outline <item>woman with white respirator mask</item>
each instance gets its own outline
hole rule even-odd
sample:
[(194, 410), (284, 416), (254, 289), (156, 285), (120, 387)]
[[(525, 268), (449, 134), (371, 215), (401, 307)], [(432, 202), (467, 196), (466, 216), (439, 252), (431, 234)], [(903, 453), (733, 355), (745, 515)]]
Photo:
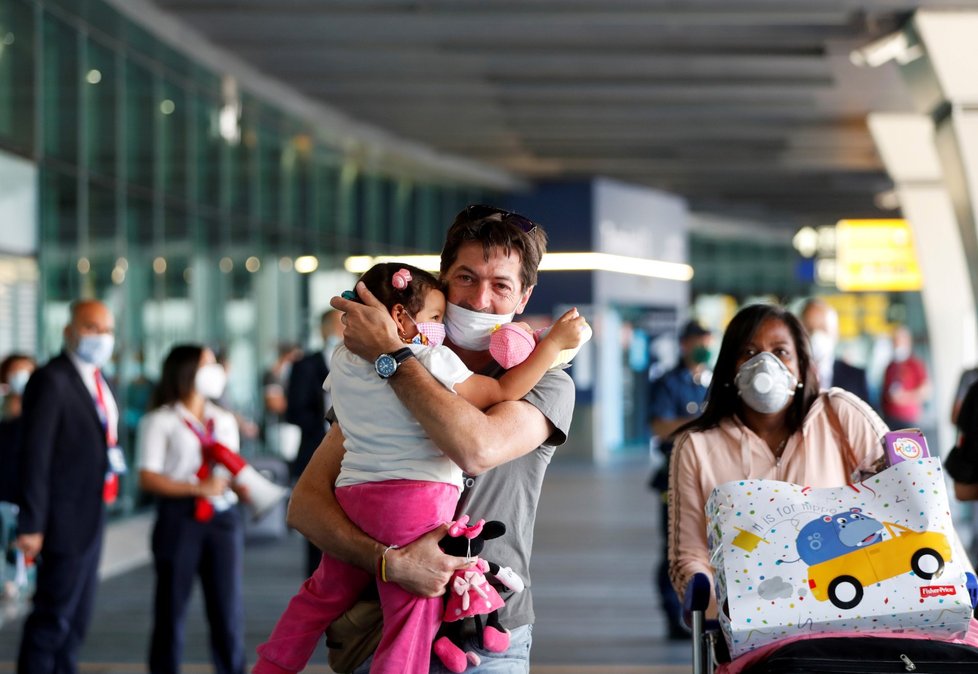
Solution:
[(726, 482), (744, 479), (771, 479), (818, 487), (841, 486), (873, 471), (883, 452), (881, 438), (889, 429), (871, 408), (851, 393), (834, 387), (820, 392), (816, 366), (807, 334), (797, 318), (781, 306), (756, 304), (742, 309), (727, 325), (703, 415), (679, 430), (670, 463), (670, 511), (669, 544), (670, 578), (680, 597), (696, 572), (714, 576), (708, 553), (705, 504), (715, 486)]
[(235, 415), (213, 402), (222, 396), (228, 379), (211, 349), (190, 343), (173, 347), (167, 356), (147, 414), (140, 420), (137, 445), (137, 462), (140, 488), (156, 497), (157, 515), (152, 536), (152, 548), (156, 578), (153, 627), (147, 668), (154, 674), (179, 671), (186, 611), (195, 577), (200, 576), (211, 631), (212, 657), (216, 671), (243, 674), (245, 670), (242, 561), (243, 549), (243, 528), (237, 503), (239, 495), (248, 501), (250, 487), (245, 478), (251, 468), (238, 456), (240, 438)]

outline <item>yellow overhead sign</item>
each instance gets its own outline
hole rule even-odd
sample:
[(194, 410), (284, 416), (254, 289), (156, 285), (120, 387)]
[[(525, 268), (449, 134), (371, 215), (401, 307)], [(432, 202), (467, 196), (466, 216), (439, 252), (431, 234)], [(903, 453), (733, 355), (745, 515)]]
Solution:
[(921, 289), (922, 279), (915, 252), (912, 234), (907, 221), (902, 219), (881, 220), (840, 220), (836, 227), (836, 286), (843, 291), (914, 291)]

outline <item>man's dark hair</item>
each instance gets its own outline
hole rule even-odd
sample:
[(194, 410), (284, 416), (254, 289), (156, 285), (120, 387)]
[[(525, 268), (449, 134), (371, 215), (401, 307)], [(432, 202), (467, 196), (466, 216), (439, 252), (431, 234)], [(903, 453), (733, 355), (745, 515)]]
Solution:
[(164, 362), (160, 380), (153, 392), (149, 406), (150, 410), (182, 400), (194, 390), (196, 372), (199, 368), (202, 354), (204, 350), (203, 346), (192, 344), (175, 345), (169, 352)]
[(520, 279), (523, 292), (536, 285), (538, 268), (547, 246), (547, 236), (542, 227), (521, 215), (490, 206), (473, 205), (466, 208), (457, 215), (447, 233), (445, 243), (441, 253), (441, 275), (444, 280), (448, 270), (456, 261), (460, 247), (467, 242), (476, 242), (482, 245), (484, 259), (488, 261), (494, 248), (500, 248), (507, 257), (513, 250), (520, 256)]
[[(413, 317), (424, 307), (426, 295), (430, 289), (442, 289), (439, 281), (433, 274), (413, 266), (395, 262), (376, 264), (361, 276), (359, 280), (363, 282), (369, 291), (390, 311), (398, 304), (403, 305), (408, 314)], [(394, 288), (393, 282), (393, 276), (401, 270), (406, 270), (412, 278), (403, 289)]]
[(793, 433), (800, 428), (807, 413), (819, 392), (819, 384), (806, 332), (797, 317), (783, 307), (769, 304), (757, 304), (746, 307), (738, 312), (728, 325), (725, 331), (707, 397), (707, 403), (703, 414), (679, 430), (705, 430), (718, 426), (721, 421), (736, 414), (740, 408), (741, 401), (733, 381), (737, 371), (737, 362), (747, 344), (765, 321), (772, 319), (781, 321), (788, 327), (794, 342), (803, 388), (796, 391), (790, 403), (786, 420), (789, 431)]

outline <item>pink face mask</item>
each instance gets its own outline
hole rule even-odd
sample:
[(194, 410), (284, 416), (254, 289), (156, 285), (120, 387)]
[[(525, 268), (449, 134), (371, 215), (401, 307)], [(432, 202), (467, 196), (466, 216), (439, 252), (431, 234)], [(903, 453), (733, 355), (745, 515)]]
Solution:
[(443, 323), (427, 322), (415, 323), (418, 333), (411, 342), (435, 347), (439, 346), (444, 342), (445, 336), (445, 327)]

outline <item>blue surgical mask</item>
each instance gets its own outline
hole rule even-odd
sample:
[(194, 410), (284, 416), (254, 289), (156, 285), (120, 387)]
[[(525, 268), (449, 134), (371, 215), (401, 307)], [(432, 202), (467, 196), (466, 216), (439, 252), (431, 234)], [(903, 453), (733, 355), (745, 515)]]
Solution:
[(31, 371), (27, 370), (21, 369), (9, 374), (8, 383), (9, 393), (15, 395), (22, 396), (28, 381), (31, 375)]
[(83, 335), (79, 337), (77, 346), (75, 350), (76, 355), (82, 360), (98, 368), (102, 368), (110, 361), (114, 348), (114, 336), (110, 334), (96, 334), (94, 335)]

